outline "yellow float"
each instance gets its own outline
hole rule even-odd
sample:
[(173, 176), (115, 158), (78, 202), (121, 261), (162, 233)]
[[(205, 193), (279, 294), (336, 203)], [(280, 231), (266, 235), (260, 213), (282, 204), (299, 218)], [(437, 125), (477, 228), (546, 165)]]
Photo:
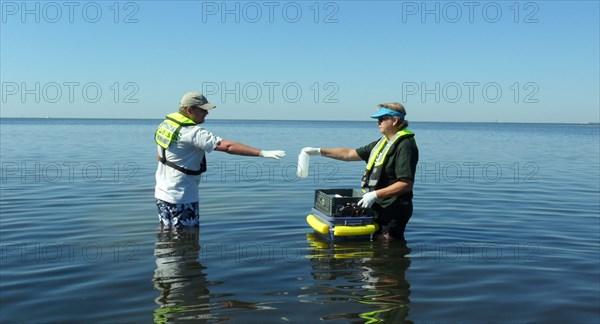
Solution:
[(355, 225), (351, 226), (339, 225), (334, 225), (330, 228), (328, 224), (323, 222), (313, 214), (309, 214), (306, 219), (307, 223), (316, 231), (322, 234), (327, 235), (332, 233), (335, 236), (359, 236), (370, 235), (374, 233), (378, 230), (378, 226), (376, 223), (365, 225)]
[(370, 221), (369, 223), (365, 223), (365, 218), (361, 218), (361, 223), (356, 223), (355, 219), (347, 217), (328, 217), (314, 209), (313, 209), (311, 214), (307, 215), (306, 220), (310, 227), (320, 234), (332, 240), (340, 238), (355, 239), (372, 239), (372, 235), (379, 229), (377, 223)]

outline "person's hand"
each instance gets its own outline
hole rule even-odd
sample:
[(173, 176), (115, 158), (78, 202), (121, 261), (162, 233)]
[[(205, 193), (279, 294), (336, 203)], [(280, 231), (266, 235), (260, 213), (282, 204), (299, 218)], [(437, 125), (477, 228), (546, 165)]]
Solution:
[(309, 155), (321, 155), (321, 150), (320, 148), (306, 147), (302, 149), (302, 153), (303, 152)]
[(377, 196), (375, 191), (371, 191), (364, 194), (362, 198), (357, 204), (360, 207), (365, 208), (369, 208), (374, 204), (378, 197)]
[(285, 157), (285, 151), (279, 150), (274, 150), (270, 151), (266, 150), (261, 150), (259, 154), (260, 157), (266, 158), (279, 159), (283, 157)]

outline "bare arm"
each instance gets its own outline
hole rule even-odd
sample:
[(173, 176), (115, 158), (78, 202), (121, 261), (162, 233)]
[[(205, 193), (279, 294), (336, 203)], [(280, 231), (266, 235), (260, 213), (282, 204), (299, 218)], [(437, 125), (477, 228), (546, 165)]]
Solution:
[(248, 156), (259, 156), (261, 150), (256, 148), (251, 147), (244, 144), (232, 141), (226, 140), (222, 140), (219, 144), (215, 149), (215, 150), (223, 152), (230, 154)]
[(329, 158), (346, 161), (360, 161), (362, 160), (358, 154), (355, 149), (347, 148), (321, 148), (321, 155)]

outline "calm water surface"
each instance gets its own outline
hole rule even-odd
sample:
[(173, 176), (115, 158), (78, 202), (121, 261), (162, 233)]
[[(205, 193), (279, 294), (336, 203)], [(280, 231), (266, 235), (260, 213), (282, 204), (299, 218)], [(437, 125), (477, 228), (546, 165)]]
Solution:
[(454, 123), (412, 123), (421, 153), (415, 189), (415, 211), (406, 231), (408, 246), (375, 242), (328, 242), (315, 235), (305, 221), (316, 188), (357, 188), (364, 164), (312, 158), (309, 179), (299, 181), (295, 175), (297, 154), (303, 146), (334, 147), (357, 147), (379, 138), (374, 122), (208, 121), (205, 126), (222, 137), (267, 149), (285, 149), (288, 156), (279, 161), (233, 156), (215, 152), (208, 155), (209, 168), (201, 184), (201, 229), (172, 233), (159, 229), (153, 197), (156, 162), (153, 134), (159, 120), (33, 120), (3, 119), (0, 123), (1, 156), (0, 209), (0, 322), (14, 323), (79, 321), (88, 323), (177, 322), (276, 323), (286, 322), (421, 323), (600, 323), (600, 136), (598, 126), (572, 125)]

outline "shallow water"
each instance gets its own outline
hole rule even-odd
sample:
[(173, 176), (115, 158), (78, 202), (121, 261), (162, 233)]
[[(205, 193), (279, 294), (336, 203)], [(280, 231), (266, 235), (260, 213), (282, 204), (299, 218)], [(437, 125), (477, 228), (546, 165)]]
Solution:
[(313, 233), (305, 221), (317, 188), (356, 188), (364, 165), (313, 157), (308, 180), (296, 179), (296, 157), (303, 146), (358, 147), (379, 137), (373, 122), (208, 121), (205, 126), (222, 137), (267, 149), (285, 149), (288, 157), (279, 161), (233, 156), (215, 152), (208, 155), (209, 168), (200, 187), (201, 229), (168, 233), (159, 229), (153, 197), (155, 158), (153, 133), (160, 120), (35, 120), (1, 119), (0, 258), (0, 321), (5, 322), (203, 322), (249, 323), (334, 321), (339, 322), (368, 322), (373, 321), (431, 323), (465, 322), (470, 323), (600, 323), (600, 138), (598, 126), (572, 125), (459, 123), (411, 123), (421, 152), (415, 190), (415, 211), (406, 231), (408, 246), (375, 242), (328, 242)]

